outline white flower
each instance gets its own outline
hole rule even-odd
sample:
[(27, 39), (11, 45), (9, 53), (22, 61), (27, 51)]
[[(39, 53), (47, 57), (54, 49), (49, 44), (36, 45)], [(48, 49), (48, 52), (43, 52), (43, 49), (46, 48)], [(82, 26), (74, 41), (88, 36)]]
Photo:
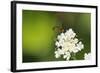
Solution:
[[(76, 53), (82, 50), (84, 47), (83, 43), (76, 38), (76, 33), (74, 33), (74, 31), (70, 28), (68, 31), (67, 29), (65, 33), (61, 33), (61, 34), (57, 36), (57, 40), (55, 44), (57, 49), (56, 50), (55, 57), (58, 58), (62, 55), (63, 55), (63, 58), (67, 60), (69, 60), (71, 56), (70, 53)], [(60, 48), (60, 49), (59, 50), (59, 48)]]
[(76, 36), (76, 32), (75, 34), (74, 32), (71, 28), (65, 32), (65, 35), (69, 37), (70, 38), (74, 38)]
[(71, 56), (70, 53), (71, 52), (66, 52), (63, 56), (64, 59), (69, 60)]
[(58, 51), (55, 51), (55, 57), (58, 58), (60, 57), (60, 53), (59, 55)]
[(78, 39), (76, 37), (75, 39), (71, 41), (71, 42), (75, 44), (78, 43)]
[(85, 61), (86, 60), (90, 60), (91, 58), (91, 53), (87, 53), (89, 54), (85, 53), (84, 56)]
[(83, 46), (82, 42), (80, 42), (77, 44), (78, 50), (80, 50), (84, 48), (84, 44)]
[(74, 48), (73, 52), (76, 53), (79, 51), (80, 51), (84, 48), (84, 44), (83, 46), (82, 42), (78, 42), (80, 43), (77, 43), (75, 48)]
[(62, 49), (66, 50), (64, 51), (68, 51), (72, 52), (74, 50), (75, 46), (76, 45), (70, 42), (71, 41), (67, 41), (63, 44)]
[(72, 50), (74, 52), (72, 53), (76, 53), (79, 52), (78, 48), (74, 48), (76, 49)]
[(65, 53), (64, 52), (64, 51), (59, 48), (58, 48), (56, 52), (55, 50), (55, 57), (58, 58)]
[(56, 41), (55, 45), (58, 47), (60, 47), (60, 45), (58, 41)]
[(58, 35), (57, 39), (60, 40), (64, 40), (65, 38), (65, 34), (63, 33), (60, 34), (62, 35)]
[(58, 49), (58, 53), (61, 55), (65, 53), (64, 52), (62, 49)]

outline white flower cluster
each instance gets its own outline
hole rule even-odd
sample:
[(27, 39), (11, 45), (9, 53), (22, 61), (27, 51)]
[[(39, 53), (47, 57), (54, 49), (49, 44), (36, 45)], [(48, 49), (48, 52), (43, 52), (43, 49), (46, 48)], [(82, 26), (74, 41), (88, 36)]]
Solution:
[(63, 56), (64, 59), (69, 60), (71, 56), (71, 53), (76, 53), (82, 50), (84, 47), (83, 43), (76, 38), (76, 33), (74, 33), (74, 31), (70, 28), (68, 31), (67, 29), (65, 33), (61, 33), (61, 34), (57, 36), (57, 40), (55, 44), (56, 46), (55, 57), (58, 58), (62, 56)]
[(91, 53), (85, 53), (84, 56), (85, 61), (86, 60), (90, 60), (91, 58)]

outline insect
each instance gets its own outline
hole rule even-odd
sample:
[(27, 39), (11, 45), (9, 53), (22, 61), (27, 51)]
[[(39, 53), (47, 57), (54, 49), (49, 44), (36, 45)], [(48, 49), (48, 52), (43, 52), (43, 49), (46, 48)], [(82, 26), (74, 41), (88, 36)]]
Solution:
[(54, 31), (59, 33), (64, 32), (65, 32), (65, 28), (67, 27), (61, 26), (57, 26), (53, 27), (53, 29)]

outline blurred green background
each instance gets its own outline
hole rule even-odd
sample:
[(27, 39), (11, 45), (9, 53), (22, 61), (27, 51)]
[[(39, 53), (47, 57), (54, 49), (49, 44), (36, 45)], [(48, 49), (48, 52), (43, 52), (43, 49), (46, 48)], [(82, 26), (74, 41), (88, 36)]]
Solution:
[(61, 58), (56, 59), (55, 56), (54, 51), (55, 53), (55, 43), (57, 35), (61, 33), (61, 31), (67, 29), (72, 28), (77, 35), (77, 38), (82, 41), (84, 45), (84, 49), (78, 53), (76, 55), (76, 59), (78, 60), (82, 60), (84, 57), (84, 53), (92, 52), (91, 51), (91, 47), (89, 46), (91, 46), (90, 42), (91, 38), (90, 39), (91, 27), (90, 29), (91, 25), (91, 14), (89, 13), (78, 13), (72, 12), (74, 13), (70, 12), (58, 12), (42, 11), (27, 10), (23, 10), (22, 13), (22, 56), (23, 60), (21, 60), (25, 63), (30, 62), (36, 62), (53, 61), (61, 61), (65, 60)]

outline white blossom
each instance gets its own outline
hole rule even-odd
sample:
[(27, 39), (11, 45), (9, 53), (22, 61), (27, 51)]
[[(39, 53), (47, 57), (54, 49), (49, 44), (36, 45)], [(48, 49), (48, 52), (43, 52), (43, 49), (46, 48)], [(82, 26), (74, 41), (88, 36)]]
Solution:
[(66, 52), (63, 56), (64, 59), (69, 60), (71, 56), (70, 53), (71, 52)]
[(60, 57), (60, 53), (59, 55), (58, 51), (55, 51), (55, 57), (58, 58)]
[(76, 36), (76, 32), (75, 34), (74, 32), (71, 28), (65, 32), (65, 36), (68, 36), (68, 38), (74, 38)]
[(91, 53), (87, 53), (89, 54), (85, 53), (84, 56), (85, 61), (86, 60), (90, 60), (91, 58)]
[(57, 47), (60, 47), (60, 44), (57, 40), (55, 44)]
[(65, 33), (61, 33), (61, 34), (57, 36), (57, 40), (55, 44), (56, 46), (56, 50), (55, 57), (58, 58), (62, 56), (60, 55), (62, 55), (64, 59), (69, 60), (71, 56), (71, 53), (76, 53), (82, 50), (84, 47), (83, 43), (76, 38), (76, 33), (70, 28), (68, 31), (67, 29)]

